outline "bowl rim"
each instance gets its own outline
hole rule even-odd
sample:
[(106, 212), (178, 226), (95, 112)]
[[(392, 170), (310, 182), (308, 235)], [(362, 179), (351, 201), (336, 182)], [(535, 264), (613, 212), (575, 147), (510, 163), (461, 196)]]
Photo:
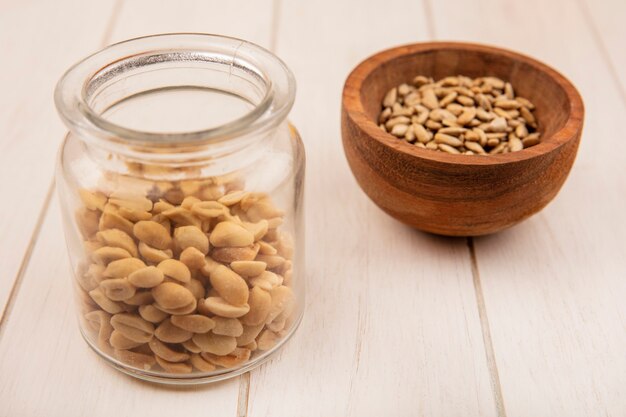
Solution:
[[(582, 127), (584, 115), (584, 105), (580, 94), (572, 83), (555, 69), (529, 56), (499, 47), (475, 43), (451, 41), (435, 41), (408, 44), (395, 47), (378, 52), (359, 63), (346, 78), (342, 95), (342, 105), (347, 117), (367, 135), (382, 144), (406, 155), (444, 164), (483, 165), (497, 165), (528, 160), (552, 152), (575, 138)], [(478, 155), (451, 154), (420, 148), (381, 130), (377, 123), (366, 114), (361, 97), (360, 91), (363, 83), (377, 68), (403, 56), (427, 52), (436, 50), (467, 50), (504, 56), (513, 60), (521, 61), (544, 73), (559, 85), (564, 91), (570, 104), (566, 121), (561, 128), (549, 137), (542, 137), (542, 141), (538, 144), (520, 151), (503, 154), (494, 154), (487, 157)]]

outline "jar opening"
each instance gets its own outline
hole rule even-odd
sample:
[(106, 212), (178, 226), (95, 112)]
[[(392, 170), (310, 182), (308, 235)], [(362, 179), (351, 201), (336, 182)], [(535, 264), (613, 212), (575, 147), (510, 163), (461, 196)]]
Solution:
[(110, 145), (135, 145), (149, 147), (190, 147), (217, 143), (254, 134), (258, 136), (284, 120), (292, 105), (295, 95), (295, 82), (292, 74), (283, 62), (270, 52), (258, 46), (242, 40), (214, 35), (198, 34), (166, 34), (138, 38), (112, 45), (90, 56), (69, 69), (58, 83), (55, 93), (55, 101), (59, 112), (71, 131), (85, 141), (95, 140)]
[(173, 88), (157, 88), (126, 97), (108, 107), (101, 113), (101, 117), (111, 123), (133, 130), (157, 134), (162, 133), (175, 134), (214, 129), (242, 118), (255, 108), (254, 103), (243, 99), (239, 96), (215, 89), (190, 86), (186, 87), (182, 86)]

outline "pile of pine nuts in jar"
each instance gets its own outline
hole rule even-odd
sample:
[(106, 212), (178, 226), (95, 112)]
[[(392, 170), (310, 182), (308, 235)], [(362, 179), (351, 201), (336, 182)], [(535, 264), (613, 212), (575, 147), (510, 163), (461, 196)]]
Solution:
[(211, 372), (219, 367), (230, 368), (245, 364), (253, 352), (270, 350), (286, 334), (294, 319), (295, 299), (291, 286), (293, 249), (290, 236), (279, 230), (284, 215), (265, 193), (245, 192), (237, 181), (226, 183), (214, 179), (205, 181), (185, 181), (177, 183), (158, 183), (147, 193), (125, 191), (109, 193), (82, 189), (79, 194), (83, 204), (76, 213), (80, 231), (84, 239), (87, 260), (79, 268), (77, 279), (82, 297), (86, 327), (93, 330), (90, 336), (100, 349), (127, 364), (143, 370), (154, 370), (169, 373)]
[(483, 77), (472, 79), (461, 75), (446, 77), (436, 82), (431, 78), (420, 75), (414, 78), (412, 84), (402, 84), (389, 90), (384, 97), (378, 122), (381, 129), (418, 147), (455, 154), (481, 155), (505, 153), (519, 151), (539, 143), (540, 137), (533, 111), (535, 107), (528, 99), (516, 96), (511, 84), (495, 77)]

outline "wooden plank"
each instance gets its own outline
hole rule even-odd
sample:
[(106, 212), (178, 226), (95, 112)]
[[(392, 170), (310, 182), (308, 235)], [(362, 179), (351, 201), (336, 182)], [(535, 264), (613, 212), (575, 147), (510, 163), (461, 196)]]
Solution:
[(618, 0), (606, 0), (594, 2), (587, 0), (579, 0), (583, 15), (586, 19), (599, 51), (608, 62), (610, 72), (617, 80), (621, 88), (622, 98), (626, 106), (626, 53), (624, 53), (624, 39), (626, 39), (626, 27), (624, 24), (624, 16), (626, 16), (626, 2)]
[(190, 32), (211, 33), (241, 38), (268, 47), (270, 43), (273, 4), (272, 0), (263, 0), (251, 2), (243, 0), (229, 1), (203, 0), (182, 0), (174, 2), (166, 0), (124, 0), (119, 18), (112, 32), (112, 41), (115, 42), (136, 37), (162, 33), (181, 32)]
[[(10, 314), (6, 318), (0, 340), (0, 415), (21, 416), (41, 415), (52, 416), (104, 416), (118, 414), (122, 409), (124, 415), (170, 416), (174, 413), (184, 415), (209, 414), (213, 416), (235, 416), (238, 408), (239, 378), (201, 388), (167, 389), (151, 384), (146, 384), (125, 376), (109, 367), (91, 351), (80, 338), (75, 318), (69, 277), (70, 273), (64, 246), (59, 209), (55, 195), (51, 209), (45, 218), (43, 227)], [(112, 29), (112, 39), (117, 40), (146, 34), (179, 31), (213, 32), (239, 36), (267, 45), (270, 40), (271, 0), (256, 3), (205, 1), (156, 2), (145, 0), (125, 0), (119, 12), (119, 19)], [(73, 19), (75, 15), (71, 7), (61, 10), (55, 24), (62, 26), (65, 20)], [(24, 14), (21, 19), (30, 18), (43, 21), (45, 16)], [(61, 62), (64, 67), (80, 57)], [(61, 128), (58, 137), (62, 136)]]
[(350, 70), (362, 59), (380, 49), (426, 38), (426, 26), (421, 2), (388, 5), (372, 2), (283, 2), (280, 12), (277, 52), (294, 70), (298, 84), (298, 95), (292, 118), (302, 135), (307, 149), (307, 306), (302, 326), (278, 357), (251, 375), (248, 416), (329, 416), (436, 415), (491, 416), (495, 413), (474, 293), (467, 247), (463, 239), (443, 239), (415, 232), (391, 219), (372, 204), (359, 189), (345, 162), (339, 132), (339, 109), (343, 83)]
[[(623, 237), (626, 232), (626, 222), (622, 221), (626, 184), (622, 155), (626, 150), (626, 144), (618, 133), (626, 113), (616, 85), (579, 8), (566, 1), (501, 2), (488, 0), (470, 3), (459, 0), (433, 1), (436, 36), (446, 39), (459, 38), (505, 46), (531, 54), (563, 71), (577, 85), (586, 103), (586, 126), (577, 160), (569, 179), (554, 202), (539, 214), (507, 232), (475, 240), (478, 265), (502, 389), (507, 416), (623, 416), (626, 412), (626, 362), (623, 355), (626, 342), (626, 307), (623, 301), (626, 295), (626, 265), (623, 254)], [(476, 24), (476, 16), (480, 16), (480, 24)]]
[(64, 134), (64, 129), (57, 115), (52, 102), (53, 90), (57, 80), (68, 66), (99, 46), (113, 7), (113, 1), (103, 1), (92, 4), (77, 0), (62, 0), (53, 2), (38, 0), (26, 2), (0, 2), (0, 49), (3, 55), (0, 82), (3, 86), (0, 98), (0, 193), (3, 197), (0, 207), (0, 292), (0, 322), (13, 287), (51, 185), (56, 152)]

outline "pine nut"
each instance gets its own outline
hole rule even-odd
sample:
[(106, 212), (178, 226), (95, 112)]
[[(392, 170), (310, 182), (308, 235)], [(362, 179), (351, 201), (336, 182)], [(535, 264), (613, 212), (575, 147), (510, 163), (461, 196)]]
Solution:
[(129, 276), (133, 272), (146, 266), (144, 262), (136, 258), (130, 257), (116, 260), (109, 263), (103, 273), (104, 276), (112, 278), (123, 278)]
[(438, 144), (438, 148), (443, 151), (447, 153), (454, 154), (460, 154), (460, 151), (453, 147), (449, 145), (443, 143), (439, 143), (441, 144)]
[[(536, 107), (524, 97), (516, 97), (513, 85), (496, 77), (485, 77), (473, 79), (462, 76), (447, 77), (436, 82), (424, 76), (417, 76), (416, 91), (406, 83), (389, 91), (385, 97), (390, 105), (384, 105), (378, 119), (379, 123), (384, 123), (383, 130), (410, 143), (416, 141), (414, 146), (451, 153), (463, 153), (469, 155), (491, 153), (504, 153), (522, 150), (515, 138), (512, 143), (500, 148), (501, 142), (490, 139), (503, 139), (508, 133), (515, 132), (515, 137), (522, 140), (525, 147), (538, 143), (535, 136), (524, 144), (523, 140), (537, 129), (536, 118), (530, 111)], [(464, 127), (479, 128), (472, 132), (459, 132)], [(486, 132), (505, 135), (484, 137)], [(463, 145), (468, 142), (475, 142), (470, 148)], [(452, 140), (440, 134), (456, 137)], [(396, 101), (390, 104), (390, 99), (395, 97)], [(491, 152), (497, 147), (497, 152)], [(417, 116), (410, 116), (416, 112)]]
[(167, 345), (163, 343), (156, 338), (152, 338), (148, 343), (149, 347), (156, 356), (169, 362), (175, 363), (182, 362), (186, 361), (190, 359), (190, 355), (186, 353), (177, 351), (171, 348)]
[(202, 372), (211, 372), (215, 370), (216, 366), (202, 358), (198, 353), (195, 353), (191, 355), (190, 361), (194, 368), (195, 368)]
[[(242, 185), (226, 185), (217, 182), (208, 184), (198, 180), (187, 180), (174, 183), (163, 181), (155, 184), (160, 194), (155, 196), (151, 190), (149, 199), (142, 193), (80, 190), (79, 195), (83, 205), (77, 209), (76, 217), (89, 259), (76, 275), (90, 312), (86, 313), (83, 322), (100, 348), (130, 366), (146, 370), (156, 367), (164, 373), (212, 372), (218, 367), (225, 368), (243, 365), (260, 346), (267, 349), (285, 335), (295, 307), (295, 297), (291, 288), (294, 246), (289, 237), (279, 229), (283, 223), (284, 213), (275, 206), (266, 193), (241, 191)], [(395, 93), (414, 108), (406, 109), (394, 102), (380, 119), (392, 128), (406, 125), (405, 140), (419, 139), (413, 125), (418, 126), (426, 144), (435, 136), (417, 121), (427, 122), (431, 112), (422, 102), (422, 92), (406, 84)], [(431, 90), (437, 100), (442, 100), (432, 117), (442, 121), (455, 121), (459, 104), (451, 100), (460, 94), (455, 91)], [(454, 125), (441, 132), (459, 140), (466, 130)], [(138, 166), (132, 169), (158, 172), (163, 168)]]
[(254, 260), (259, 250), (260, 246), (251, 245), (246, 247), (228, 247), (214, 248), (211, 252), (211, 257), (216, 261), (226, 263), (231, 263), (235, 261), (241, 261)]
[(540, 137), (539, 133), (532, 133), (525, 137), (522, 141), (525, 148), (536, 145), (540, 142)]
[(100, 310), (95, 310), (85, 314), (86, 320), (91, 324), (94, 329), (98, 331), (98, 338), (99, 342), (104, 342), (108, 341), (113, 330), (113, 328), (110, 324), (111, 315), (104, 311)]
[(253, 326), (249, 326), (244, 324), (243, 327), (243, 332), (240, 336), (236, 338), (237, 344), (239, 346), (245, 346), (255, 341), (260, 332), (264, 329), (265, 325), (261, 324)]
[(128, 252), (134, 257), (138, 257), (138, 251), (137, 246), (131, 237), (126, 233), (120, 230), (116, 229), (108, 229), (98, 232), (96, 235), (97, 239), (105, 244), (106, 246), (122, 248)]
[(230, 304), (237, 306), (243, 305), (247, 303), (249, 295), (249, 291), (246, 281), (236, 273), (230, 269), (222, 265), (220, 265), (211, 272), (210, 277), (210, 282), (214, 289), (218, 292), (220, 296)]
[(116, 302), (109, 299), (100, 288), (96, 288), (88, 293), (95, 303), (103, 310), (110, 314), (116, 314), (124, 311), (122, 305)]
[(227, 355), (232, 352), (237, 348), (237, 342), (235, 337), (218, 335), (211, 333), (206, 333), (202, 334), (193, 334), (193, 342), (200, 348), (202, 352), (208, 352), (217, 355)]
[(136, 291), (135, 295), (123, 301), (129, 306), (141, 306), (153, 303), (154, 299), (150, 291), (145, 289), (144, 291)]
[(94, 262), (104, 265), (107, 265), (112, 262), (118, 260), (128, 258), (132, 258), (129, 252), (121, 248), (115, 247), (111, 247), (107, 246), (96, 249), (92, 254), (92, 258)]
[(241, 276), (246, 277), (251, 277), (258, 276), (266, 270), (267, 266), (266, 262), (256, 261), (235, 261), (230, 264), (231, 269), (235, 272)]
[(146, 343), (151, 340), (154, 332), (154, 325), (137, 315), (126, 313), (112, 315), (111, 324), (114, 329), (122, 334), (126, 338), (139, 343)]
[(216, 320), (207, 317), (202, 315), (196, 314), (191, 315), (173, 316), (172, 315), (171, 320), (172, 324), (185, 330), (195, 333), (205, 333), (212, 330), (216, 327)]
[(166, 217), (170, 220), (174, 222), (178, 226), (195, 226), (199, 228), (201, 227), (201, 220), (193, 215), (193, 213), (181, 207), (176, 207), (162, 213), (162, 215)]
[(209, 238), (203, 233), (201, 229), (195, 226), (182, 226), (176, 228), (174, 232), (174, 241), (178, 248), (182, 251), (190, 247), (196, 248), (196, 249), (204, 254), (207, 254), (209, 250)]
[(103, 194), (99, 192), (91, 192), (85, 189), (79, 189), (79, 195), (85, 207), (89, 210), (99, 210), (104, 211), (104, 207), (107, 201), (107, 197)]
[(512, 152), (519, 151), (523, 149), (524, 147), (522, 142), (519, 138), (515, 137), (511, 137), (508, 142), (509, 150)]
[(137, 287), (144, 288), (152, 288), (158, 285), (163, 282), (164, 278), (164, 273), (159, 269), (153, 266), (149, 266), (136, 270), (129, 275), (128, 276), (128, 281), (132, 284)]
[(199, 347), (194, 343), (192, 339), (186, 341), (181, 344), (188, 352), (196, 353), (200, 353), (201, 351), (200, 347)]
[(157, 355), (155, 355), (156, 362), (167, 372), (169, 373), (184, 374), (192, 372), (192, 368), (190, 364), (182, 362), (183, 363), (175, 363), (167, 361), (161, 358)]
[(154, 335), (160, 340), (167, 343), (181, 343), (188, 340), (192, 338), (193, 334), (192, 332), (183, 329), (172, 324), (170, 319), (166, 319), (155, 329)]
[(390, 107), (396, 102), (397, 98), (397, 88), (392, 88), (394, 89), (389, 90), (385, 96), (383, 100), (383, 105), (386, 107)]
[(158, 309), (152, 305), (141, 305), (138, 310), (141, 317), (145, 320), (152, 323), (159, 323), (166, 319), (166, 318), (170, 316), (166, 313)]
[(278, 341), (279, 337), (275, 332), (265, 329), (267, 330), (263, 330), (256, 340), (258, 345), (258, 349), (263, 351), (268, 350), (274, 347)]
[(115, 349), (114, 354), (115, 358), (133, 367), (145, 370), (150, 370), (155, 363), (155, 356), (135, 352), (127, 350), (121, 349)]
[(117, 278), (113, 279), (108, 279), (101, 282), (100, 285), (106, 297), (113, 301), (123, 301), (128, 299), (135, 295), (136, 290), (134, 286), (125, 278)]
[(126, 350), (127, 349), (132, 349), (137, 347), (143, 344), (142, 342), (137, 342), (127, 338), (121, 332), (117, 330), (113, 330), (110, 337), (109, 342), (113, 348)]
[(205, 258), (205, 254), (198, 250), (197, 248), (191, 246), (182, 251), (179, 258), (181, 262), (187, 266), (190, 271), (194, 271), (202, 268), (206, 263)]
[(254, 243), (254, 236), (247, 230), (241, 226), (232, 222), (220, 222), (214, 228), (210, 236), (210, 243), (216, 247), (220, 248), (223, 247), (244, 247)]
[(243, 332), (243, 327), (241, 323), (238, 319), (234, 318), (229, 318), (215, 317), (214, 319), (215, 327), (211, 330), (213, 334), (234, 337), (239, 337)]
[(109, 229), (118, 229), (124, 232), (129, 235), (133, 235), (133, 223), (118, 214), (114, 212), (109, 211), (105, 211), (100, 218), (99, 225), (99, 230), (103, 231)]
[(439, 144), (445, 144), (454, 147), (458, 147), (463, 145), (463, 141), (453, 136), (448, 135), (441, 133), (437, 133), (434, 137), (435, 142)]
[(250, 311), (245, 315), (241, 317), (241, 322), (246, 325), (251, 326), (255, 326), (264, 323), (268, 316), (272, 307), (272, 298), (269, 292), (258, 286), (254, 286), (250, 292), (250, 295), (248, 303), (250, 307)]
[(212, 313), (219, 316), (229, 318), (237, 318), (242, 316), (248, 313), (250, 309), (249, 305), (245, 304), (241, 306), (234, 306), (230, 304), (220, 297), (209, 297), (204, 300), (204, 306)]
[(163, 250), (170, 247), (172, 240), (167, 229), (157, 222), (151, 221), (139, 221), (134, 225), (133, 230), (134, 236), (141, 241), (152, 247)]
[(164, 282), (152, 289), (152, 294), (157, 304), (167, 309), (174, 309), (186, 306), (194, 300), (192, 293), (181, 285), (171, 282)]
[(226, 368), (230, 368), (235, 367), (249, 360), (251, 353), (251, 349), (241, 348), (235, 348), (232, 352), (226, 355), (221, 356), (206, 352), (201, 353), (202, 358), (207, 361), (215, 365), (220, 366)]
[(184, 283), (188, 283), (191, 278), (191, 273), (189, 269), (185, 264), (180, 261), (173, 259), (168, 259), (163, 261), (158, 264), (157, 268), (162, 271), (165, 277), (171, 278), (177, 281)]
[(467, 149), (474, 152), (474, 153), (481, 154), (486, 154), (486, 153), (482, 146), (479, 143), (467, 141), (463, 144)]
[(266, 319), (266, 323), (270, 323), (277, 317), (286, 310), (291, 310), (295, 299), (294, 295), (291, 289), (286, 286), (282, 285), (271, 290), (270, 294), (272, 299), (269, 313)]

